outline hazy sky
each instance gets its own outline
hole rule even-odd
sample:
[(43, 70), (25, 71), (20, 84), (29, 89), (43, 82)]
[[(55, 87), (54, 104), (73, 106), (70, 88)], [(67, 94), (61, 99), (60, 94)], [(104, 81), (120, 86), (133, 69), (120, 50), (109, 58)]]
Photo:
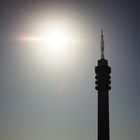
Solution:
[[(97, 140), (97, 93), (94, 88), (95, 76), (94, 69), (100, 56), (100, 32), (103, 27), (105, 38), (105, 57), (107, 58), (112, 69), (111, 80), (112, 81), (110, 94), (110, 130), (111, 140), (136, 140), (140, 139), (140, 108), (139, 110), (140, 102), (140, 61), (139, 31), (139, 20), (138, 13), (139, 3), (132, 0), (80, 0), (51, 0), (47, 1), (39, 0), (1, 0), (0, 3), (0, 139), (3, 140)], [(55, 19), (55, 17), (67, 21), (73, 25), (73, 30), (77, 32), (77, 37), (81, 38), (80, 43), (75, 45), (70, 53), (69, 59), (61, 58), (55, 63), (45, 57), (41, 57), (38, 51), (37, 44), (25, 43), (16, 40), (16, 36), (24, 34), (34, 34), (35, 30), (42, 20), (49, 20), (49, 16)]]

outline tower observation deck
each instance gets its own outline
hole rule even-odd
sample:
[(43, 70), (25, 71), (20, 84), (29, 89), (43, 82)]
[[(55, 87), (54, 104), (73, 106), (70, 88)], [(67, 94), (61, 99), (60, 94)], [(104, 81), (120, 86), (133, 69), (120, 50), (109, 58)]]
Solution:
[(96, 77), (95, 75), (96, 80), (95, 82), (96, 86), (95, 88), (98, 92), (98, 140), (108, 140), (110, 139), (109, 128), (109, 90), (112, 88), (109, 85), (111, 84), (111, 80), (110, 82), (111, 76), (110, 78), (111, 69), (108, 65), (108, 61), (104, 58), (104, 42), (103, 29), (101, 32), (101, 58), (102, 59), (98, 60), (98, 64), (95, 68)]

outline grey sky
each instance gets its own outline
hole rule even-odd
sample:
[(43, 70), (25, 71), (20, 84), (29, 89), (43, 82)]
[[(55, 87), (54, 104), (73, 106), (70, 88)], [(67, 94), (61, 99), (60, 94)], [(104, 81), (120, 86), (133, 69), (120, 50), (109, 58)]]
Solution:
[[(17, 1), (15, 0), (11, 1), (5, 0), (0, 2), (0, 15), (1, 19), (0, 28), (0, 140), (47, 140), (97, 140), (97, 94), (94, 88), (95, 77), (94, 70), (95, 65), (97, 65), (97, 61), (100, 57), (100, 32), (101, 28), (104, 28), (105, 40), (105, 57), (107, 58), (112, 69), (112, 80), (110, 95), (110, 122), (111, 140), (138, 140), (140, 136), (139, 132), (140, 128), (140, 113), (139, 108), (140, 104), (139, 100), (140, 96), (139, 80), (140, 76), (139, 72), (140, 68), (139, 59), (140, 59), (139, 52), (140, 51), (139, 47), (138, 4), (134, 1), (117, 1), (113, 0), (107, 1), (100, 0), (90, 1), (91, 0), (79, 1), (75, 1), (63, 0), (42, 2), (44, 1)], [(34, 56), (30, 55), (34, 47), (28, 45), (24, 45), (12, 40), (13, 35), (26, 32), (31, 27), (24, 28), (24, 21), (26, 25), (29, 16), (34, 19), (38, 13), (44, 12), (54, 8), (55, 6), (55, 11), (61, 11), (76, 25), (83, 27), (83, 28), (80, 32), (84, 34), (83, 36), (87, 42), (81, 45), (81, 49), (76, 52), (77, 56), (73, 62), (62, 67), (60, 65), (59, 70), (47, 64), (48, 60), (38, 65)], [(78, 19), (74, 21), (73, 15)]]

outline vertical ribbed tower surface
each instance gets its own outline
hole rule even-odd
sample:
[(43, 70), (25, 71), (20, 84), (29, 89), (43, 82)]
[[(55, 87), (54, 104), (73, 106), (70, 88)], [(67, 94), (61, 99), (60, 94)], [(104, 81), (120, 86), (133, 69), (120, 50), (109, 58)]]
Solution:
[(101, 58), (102, 59), (98, 60), (98, 64), (95, 68), (96, 77), (95, 75), (96, 81), (96, 86), (95, 88), (98, 92), (98, 140), (108, 140), (110, 139), (109, 126), (109, 90), (112, 88), (109, 86), (111, 83), (110, 78), (111, 69), (108, 65), (108, 61), (104, 58), (104, 42), (103, 29), (101, 32)]

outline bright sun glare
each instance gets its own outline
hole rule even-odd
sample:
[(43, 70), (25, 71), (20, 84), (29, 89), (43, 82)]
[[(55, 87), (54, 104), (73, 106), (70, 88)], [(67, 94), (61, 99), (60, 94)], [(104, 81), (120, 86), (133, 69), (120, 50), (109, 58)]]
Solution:
[(53, 25), (51, 26), (45, 26), (47, 27), (42, 26), (39, 28), (38, 28), (35, 36), (22, 36), (21, 35), (20, 40), (27, 42), (31, 42), (35, 43), (34, 42), (42, 44), (42, 46), (46, 48), (46, 49), (51, 48), (58, 50), (59, 49), (61, 50), (65, 48), (73, 42), (75, 41), (72, 37), (70, 31), (71, 30), (69, 30), (63, 26), (57, 25)]
[(31, 36), (27, 35), (23, 36), (20, 36), (19, 39), (23, 42), (33, 44), (34, 47), (33, 47), (36, 55), (40, 57), (43, 57), (46, 62), (46, 60), (53, 61), (52, 63), (64, 63), (64, 61), (72, 60), (76, 49), (77, 43), (76, 33), (74, 28), (73, 27), (75, 26), (69, 26), (69, 24), (65, 23), (60, 23), (53, 21), (53, 22), (45, 24), (38, 24), (35, 28)]
[(42, 46), (43, 50), (43, 51), (47, 51), (51, 57), (59, 58), (67, 55), (67, 51), (69, 51), (70, 44), (71, 44), (73, 40), (72, 39), (71, 34), (70, 36), (70, 31), (63, 26), (63, 27), (59, 25), (53, 25), (49, 26), (45, 28), (45, 26), (43, 29), (43, 27), (38, 31), (39, 33), (40, 42)]

